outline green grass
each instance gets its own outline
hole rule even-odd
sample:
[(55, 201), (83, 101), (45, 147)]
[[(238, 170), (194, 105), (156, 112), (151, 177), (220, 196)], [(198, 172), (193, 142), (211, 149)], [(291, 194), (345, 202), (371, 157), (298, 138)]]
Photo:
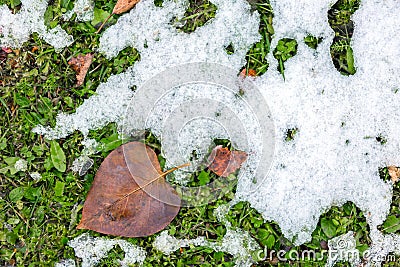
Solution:
[(328, 11), (328, 17), (331, 28), (335, 31), (335, 37), (331, 46), (331, 53), (333, 62), (336, 68), (340, 72), (345, 75), (351, 75), (355, 74), (356, 70), (356, 66), (354, 66), (354, 62), (353, 53), (350, 43), (352, 35), (353, 35), (354, 27), (353, 23), (351, 19), (351, 15), (357, 10), (360, 4), (360, 0), (340, 0)]
[[(58, 53), (35, 35), (20, 49), (16, 49), (8, 55), (5, 61), (0, 61), (0, 158), (0, 202), (0, 265), (13, 264), (20, 266), (51, 266), (63, 258), (74, 258), (73, 250), (65, 244), (85, 231), (75, 229), (81, 215), (81, 209), (96, 172), (102, 161), (115, 146), (116, 125), (112, 124), (100, 130), (90, 132), (89, 137), (106, 144), (105, 149), (94, 157), (94, 166), (87, 174), (81, 177), (71, 171), (72, 160), (78, 156), (82, 148), (79, 144), (83, 138), (81, 134), (75, 133), (65, 139), (57, 140), (62, 152), (51, 152), (51, 142), (31, 132), (32, 128), (40, 123), (54, 126), (56, 116), (60, 111), (71, 113), (87, 98), (93, 95), (99, 83), (104, 82), (113, 74), (120, 73), (140, 59), (138, 52), (131, 48), (124, 49), (116, 58), (109, 60), (94, 51), (99, 41), (99, 35), (94, 34), (99, 23), (63, 22), (59, 16), (71, 7), (72, 1), (64, 0), (54, 0), (46, 13), (46, 22), (50, 27), (59, 24), (77, 40), (73, 45)], [(246, 203), (239, 203), (229, 212), (228, 219), (233, 225), (248, 231), (260, 245), (273, 249), (297, 250), (314, 249), (321, 252), (326, 246), (327, 240), (351, 230), (356, 233), (357, 245), (363, 251), (370, 243), (365, 217), (351, 202), (340, 208), (334, 207), (322, 216), (310, 243), (297, 247), (283, 237), (277, 224), (272, 222), (264, 222), (260, 214)], [(226, 231), (224, 225), (217, 221), (213, 214), (216, 207), (233, 199), (233, 190), (222, 198), (206, 206), (191, 208), (182, 208), (172, 223), (166, 228), (170, 234), (178, 238), (194, 238), (201, 235), (213, 240), (221, 240)], [(144, 266), (233, 266), (232, 256), (201, 247), (185, 248), (168, 256), (154, 250), (151, 245), (155, 236), (144, 238), (127, 238), (129, 242), (144, 247), (148, 254)], [(349, 41), (351, 30), (349, 23), (350, 15), (359, 4), (351, 0), (338, 3), (329, 14), (329, 19), (338, 36), (332, 47), (333, 62), (343, 74), (351, 74), (356, 70), (349, 65)], [(247, 61), (245, 68), (255, 70), (259, 76), (269, 69), (265, 57), (270, 49), (270, 42), (274, 32), (272, 25), (274, 11), (267, 2), (251, 1), (252, 8), (261, 12), (261, 24), (259, 30), (263, 38), (250, 49), (246, 57)], [(192, 1), (184, 19), (176, 24), (178, 29), (190, 33), (215, 16), (215, 7), (207, 1)], [(90, 53), (96, 55), (89, 71), (90, 76), (80, 88), (75, 87), (75, 75), (67, 63), (68, 59), (80, 53)], [(399, 214), (400, 198), (399, 184), (395, 186), (390, 215), (391, 221), (382, 226), (385, 232), (395, 229), (400, 223), (395, 216)], [(287, 44), (292, 40), (283, 40), (280, 47), (275, 51), (275, 57), (281, 64), (280, 70), (283, 75), (285, 60), (296, 53), (295, 46)], [(115, 248), (99, 266), (116, 266), (123, 253), (119, 248)], [(97, 12), (103, 16), (109, 14), (115, 3), (114, 1), (96, 1)], [(323, 266), (325, 262), (279, 262), (276, 266)], [(12, 167), (18, 157), (28, 161), (27, 171), (15, 172)], [(66, 170), (54, 163), (54, 153), (66, 155)], [(149, 133), (144, 141), (159, 151), (159, 142)], [(16, 11), (19, 7), (19, 0), (0, 0), (0, 4), (7, 4)], [(311, 48), (318, 45), (318, 38), (310, 36), (305, 41)], [(42, 180), (34, 181), (28, 174), (36, 171), (42, 175)], [(201, 179), (198, 172), (193, 178), (193, 185), (204, 182), (204, 174)], [(295, 135), (296, 129), (292, 129), (287, 136), (289, 142)], [(259, 266), (270, 266), (274, 261), (259, 262)], [(387, 170), (381, 169), (382, 178), (387, 179)], [(217, 140), (218, 144), (230, 146), (225, 140)], [(210, 173), (208, 179), (216, 179)], [(399, 261), (386, 266), (395, 266)], [(93, 236), (102, 236), (92, 232)]]

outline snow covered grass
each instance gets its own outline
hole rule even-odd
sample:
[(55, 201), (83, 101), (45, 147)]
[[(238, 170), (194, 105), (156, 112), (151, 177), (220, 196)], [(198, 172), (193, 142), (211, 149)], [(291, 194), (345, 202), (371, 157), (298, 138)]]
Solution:
[[(70, 113), (77, 111), (83, 100), (93, 95), (100, 82), (107, 82), (111, 74), (120, 74), (137, 65), (147, 71), (146, 75), (151, 76), (153, 70), (140, 61), (155, 56), (142, 51), (146, 47), (125, 48), (126, 42), (121, 47), (122, 51), (115, 57), (116, 53), (106, 45), (101, 48), (109, 58), (97, 53), (85, 84), (80, 88), (74, 88), (74, 75), (65, 62), (77, 53), (96, 52), (100, 42), (99, 37), (94, 35), (94, 21), (85, 23), (73, 19), (66, 23), (60, 19), (62, 14), (73, 9), (72, 3), (56, 2), (49, 7), (43, 23), (51, 27), (59, 23), (68, 34), (75, 37), (76, 41), (58, 54), (35, 33), (23, 46), (7, 56), (7, 62), (1, 62), (1, 112), (0, 148), (3, 158), (0, 162), (2, 191), (0, 200), (1, 210), (0, 242), (5, 248), (0, 250), (1, 258), (11, 264), (15, 261), (18, 265), (44, 263), (52, 265), (62, 259), (75, 258), (73, 250), (66, 244), (82, 233), (74, 228), (82, 204), (100, 161), (121, 142), (117, 137), (117, 127), (113, 124), (95, 131), (90, 131), (90, 125), (78, 125), (88, 137), (99, 142), (99, 154), (93, 156), (95, 167), (81, 178), (70, 169), (62, 174), (52, 167), (49, 142), (30, 132), (38, 124), (55, 126), (55, 118), (59, 111)], [(245, 63), (239, 57), (227, 60), (238, 68), (242, 65), (256, 70), (259, 75), (269, 71), (262, 81), (274, 85), (284, 93), (285, 86), (294, 88), (299, 85), (294, 77), (312, 71), (313, 63), (307, 62), (307, 51), (301, 40), (308, 37), (307, 44), (316, 47), (320, 36), (327, 43), (333, 32), (326, 22), (323, 28), (314, 26), (314, 19), (323, 22), (327, 20), (330, 1), (316, 1), (313, 13), (301, 6), (281, 6), (279, 1), (272, 1), (274, 11), (268, 3), (249, 1), (261, 13), (260, 40), (247, 52)], [(364, 252), (371, 244), (371, 236), (380, 242), (372, 250), (377, 254), (382, 252), (380, 245), (386, 243), (386, 250), (395, 250), (398, 243), (396, 236), (382, 236), (380, 232), (375, 231), (369, 236), (370, 229), (362, 212), (350, 202), (339, 208), (334, 207), (321, 216), (316, 212), (312, 222), (317, 225), (309, 241), (302, 246), (296, 246), (284, 237), (278, 225), (273, 222), (265, 222), (261, 214), (244, 202), (239, 202), (229, 212), (226, 219), (232, 226), (247, 232), (262, 246), (277, 250), (282, 249), (286, 251), (313, 249), (320, 253), (326, 248), (328, 240), (351, 231), (355, 233), (356, 248)], [(329, 51), (334, 56), (334, 60), (344, 74), (354, 74), (354, 69), (361, 65), (364, 69), (356, 71), (367, 73), (362, 79), (374, 87), (379, 87), (381, 82), (386, 82), (396, 90), (397, 80), (374, 80), (374, 72), (379, 73), (378, 77), (392, 77), (399, 69), (387, 69), (385, 64), (392, 64), (397, 55), (389, 46), (398, 44), (389, 38), (384, 40), (374, 35), (367, 38), (380, 45), (376, 48), (362, 41), (362, 37), (368, 34), (369, 27), (362, 28), (354, 44), (362, 51), (370, 51), (370, 56), (357, 55), (358, 61), (351, 63), (354, 58), (349, 39), (351, 30), (349, 16), (360, 4), (355, 1), (340, 1), (329, 14), (330, 24), (338, 33), (341, 28), (331, 25), (345, 25), (345, 35), (332, 45), (321, 44), (320, 49), (328, 53), (315, 52), (323, 64), (314, 69), (316, 77), (335, 71), (334, 66), (330, 64)], [(203, 207), (183, 208), (171, 225), (166, 229), (169, 235), (182, 240), (193, 239), (203, 236), (219, 245), (227, 236), (226, 223), (221, 223), (213, 213), (217, 207), (233, 199), (233, 194), (229, 194), (222, 199)], [(144, 248), (149, 252), (144, 262), (146, 266), (165, 264), (176, 265), (202, 264), (232, 266), (234, 259), (232, 251), (221, 249), (213, 251), (212, 246), (198, 247), (189, 246), (165, 255), (153, 249), (154, 237), (126, 240), (131, 243)], [(298, 146), (308, 133), (293, 122), (292, 130), (283, 127), (296, 111), (289, 109), (296, 96), (278, 95), (286, 100), (287, 111), (278, 127), (286, 143), (287, 161), (295, 161), (299, 156), (290, 150)], [(189, 10), (178, 10), (186, 19), (176, 21), (176, 27), (185, 32), (191, 32), (215, 14), (215, 6), (208, 2), (192, 1)], [(73, 160), (82, 154), (82, 143), (88, 142), (76, 131), (66, 138), (58, 140), (67, 156), (69, 167), (73, 166)], [(95, 1), (95, 21), (111, 10), (114, 2)], [(123, 258), (123, 252), (116, 246), (100, 264), (115, 265)], [(399, 185), (395, 189), (389, 216), (399, 215)], [(385, 233), (398, 232), (399, 221), (395, 219), (378, 228)], [(289, 32), (282, 32), (284, 17), (298, 15), (298, 19)], [(355, 107), (374, 118), (376, 110), (369, 111), (362, 99), (371, 98), (360, 93), (361, 102)], [(381, 22), (385, 20), (367, 4), (363, 7), (375, 22)], [(383, 106), (390, 93), (372, 95), (373, 100)], [(301, 212), (294, 206), (283, 206), (278, 214)], [(148, 134), (145, 141), (160, 151), (160, 145), (152, 135)], [(374, 51), (383, 47), (388, 55), (386, 61), (381, 61)], [(317, 200), (326, 208), (330, 205), (329, 192)], [(346, 128), (361, 122), (360, 117), (352, 118), (349, 112)], [(333, 167), (320, 162), (311, 168), (317, 172)], [(261, 203), (253, 199), (251, 203), (266, 215), (269, 211)], [(273, 217), (282, 225), (287, 237), (292, 225)], [(306, 99), (313, 92), (304, 91), (304, 103), (294, 103), (304, 107), (311, 105)], [(385, 136), (386, 132), (381, 132), (380, 142), (397, 140), (392, 136)], [(272, 41), (273, 48), (278, 43), (278, 39), (282, 39), (276, 50), (266, 59)], [(368, 129), (369, 123), (361, 124), (361, 129), (374, 134), (378, 129)], [(389, 133), (396, 133), (396, 117), (386, 126), (394, 128)], [(277, 69), (284, 73), (287, 82), (284, 86), (280, 74), (270, 71)], [(352, 86), (358, 82), (355, 78), (351, 85), (344, 83), (343, 90), (352, 90)], [(349, 149), (354, 150), (351, 136), (344, 136), (349, 143)], [(371, 156), (371, 165), (377, 173), (376, 158)], [(314, 199), (313, 193), (306, 188), (304, 196)], [(386, 171), (382, 168), (380, 177), (388, 179)], [(295, 69), (298, 61), (303, 61), (303, 68)], [(369, 22), (360, 17), (358, 21), (361, 25)], [(348, 167), (341, 165), (338, 171), (347, 171)], [(327, 91), (327, 96), (342, 98)], [(375, 142), (375, 136), (363, 142)], [(278, 23), (273, 26), (273, 12)], [(12, 5), (17, 1), (0, 1)], [(154, 65), (153, 71), (165, 66)], [(155, 45), (158, 40), (150, 41), (148, 45)], [(314, 85), (313, 81), (299, 80)], [(289, 169), (287, 173), (300, 171)], [(277, 178), (282, 180), (289, 177), (282, 176)], [(369, 170), (367, 175), (376, 175)], [(295, 225), (301, 225), (300, 218)], [(325, 260), (315, 264), (323, 265)], [(309, 238), (305, 234), (301, 240)], [(270, 39), (273, 33), (276, 39)], [(318, 104), (330, 104), (326, 101)], [(302, 125), (308, 121), (304, 118)]]

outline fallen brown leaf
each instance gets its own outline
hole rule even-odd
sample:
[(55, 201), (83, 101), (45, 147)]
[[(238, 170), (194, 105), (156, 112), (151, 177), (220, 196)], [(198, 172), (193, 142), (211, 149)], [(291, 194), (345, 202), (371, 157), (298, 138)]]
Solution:
[(76, 73), (77, 82), (77, 86), (81, 86), (83, 83), (89, 68), (92, 62), (93, 58), (93, 54), (88, 53), (90, 54), (82, 55), (78, 55), (77, 57), (69, 59), (68, 63), (71, 67)]
[(179, 212), (181, 200), (176, 191), (165, 181), (164, 176), (180, 167), (175, 168), (164, 173), (162, 172), (155, 152), (145, 145), (139, 142), (132, 142), (124, 145), (111, 152), (101, 165), (96, 175), (83, 207), (82, 219), (77, 228), (82, 229), (87, 229), (106, 234), (129, 237), (141, 237), (153, 234), (165, 228), (175, 217)]
[(225, 148), (220, 145), (215, 147), (212, 151), (209, 157), (209, 162), (211, 162), (208, 168), (217, 175), (222, 177), (226, 177), (240, 168), (242, 163), (247, 160), (247, 153), (240, 151), (231, 151), (227, 148)]
[(388, 169), (389, 175), (391, 179), (394, 183), (398, 182), (400, 178), (400, 169), (398, 167), (394, 166), (389, 166)]
[(115, 6), (114, 7), (113, 11), (101, 25), (97, 31), (95, 32), (98, 33), (99, 33), (105, 24), (110, 19), (112, 15), (117, 14), (121, 14), (126, 12), (132, 9), (140, 0), (118, 0)]

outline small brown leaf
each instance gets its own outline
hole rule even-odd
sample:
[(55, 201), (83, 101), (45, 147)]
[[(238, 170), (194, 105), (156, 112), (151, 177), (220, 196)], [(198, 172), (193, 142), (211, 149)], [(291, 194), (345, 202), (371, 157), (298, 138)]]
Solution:
[(240, 76), (244, 77), (248, 76), (252, 77), (256, 77), (257, 76), (257, 72), (253, 69), (248, 69), (247, 71), (246, 68), (241, 71)]
[(132, 9), (140, 0), (118, 0), (115, 6), (114, 7), (113, 12), (109, 15), (96, 32), (96, 34), (98, 34), (107, 22), (110, 19), (112, 15), (117, 14), (121, 14), (126, 12)]
[(389, 166), (388, 169), (389, 175), (391, 179), (394, 183), (398, 182), (400, 178), (400, 169), (398, 167), (394, 166)]
[(7, 47), (3, 47), (1, 48), (2, 50), (3, 51), (8, 54), (12, 53), (13, 51), (11, 48)]
[(121, 14), (126, 12), (133, 8), (140, 0), (118, 0), (113, 10), (113, 14)]
[(227, 177), (241, 167), (242, 163), (247, 160), (247, 153), (240, 151), (231, 151), (227, 148), (225, 148), (220, 145), (214, 148), (211, 153), (208, 160), (212, 163), (207, 167), (212, 171), (219, 176), (223, 177)]
[(76, 73), (77, 82), (77, 86), (81, 86), (83, 83), (88, 70), (92, 62), (93, 58), (93, 54), (88, 53), (90, 54), (82, 55), (78, 55), (77, 57), (69, 59), (68, 63), (71, 67)]
[(31, 50), (32, 53), (34, 53), (39, 50), (39, 47), (37, 46), (33, 46)]
[(181, 199), (176, 192), (163, 178), (165, 174), (171, 172), (179, 167), (173, 169), (165, 173), (162, 172), (155, 152), (145, 145), (139, 142), (132, 142), (124, 145), (111, 152), (101, 165), (96, 175), (91, 188), (87, 196), (83, 209), (81, 221), (77, 229), (87, 229), (106, 234), (129, 237), (141, 237), (153, 234), (165, 228), (175, 217), (179, 213)]

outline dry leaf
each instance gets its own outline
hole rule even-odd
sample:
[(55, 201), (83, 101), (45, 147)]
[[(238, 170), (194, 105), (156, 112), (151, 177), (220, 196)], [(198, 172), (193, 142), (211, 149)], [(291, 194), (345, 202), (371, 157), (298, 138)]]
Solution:
[(224, 148), (220, 145), (213, 149), (209, 158), (210, 165), (208, 167), (210, 170), (219, 176), (226, 177), (240, 168), (241, 164), (247, 159), (247, 153), (240, 151), (231, 151), (227, 148)]
[(112, 15), (117, 14), (121, 14), (126, 12), (132, 9), (140, 0), (118, 0), (114, 8), (112, 13), (107, 17), (105, 21), (104, 21), (96, 32), (97, 33), (99, 33), (103, 27), (111, 17)]
[(255, 77), (257, 76), (257, 72), (253, 69), (248, 69), (248, 71), (245, 70), (247, 69), (243, 69), (240, 74), (243, 77), (249, 76), (251, 77)]
[(179, 167), (173, 169), (165, 173), (162, 172), (155, 152), (145, 145), (139, 142), (132, 142), (122, 146), (111, 152), (101, 165), (96, 175), (83, 208), (82, 219), (77, 228), (93, 230), (97, 232), (118, 236), (133, 237), (141, 237), (153, 234), (165, 228), (175, 217), (179, 212), (181, 200), (177, 193), (164, 179), (165, 174), (171, 172)]
[(398, 167), (394, 166), (389, 166), (388, 169), (389, 175), (391, 179), (394, 183), (398, 182), (400, 178), (400, 169)]
[(93, 55), (89, 53), (89, 54), (84, 55), (80, 55), (74, 58), (71, 58), (68, 62), (68, 63), (76, 73), (77, 82), (77, 86), (81, 86), (83, 83), (88, 70), (91, 64), (93, 59)]
[(37, 46), (33, 46), (31, 50), (32, 53), (34, 53), (39, 50), (39, 47)]
[(3, 47), (1, 48), (2, 50), (3, 51), (8, 54), (13, 52), (13, 50), (11, 48), (7, 47)]
[(118, 0), (113, 10), (113, 14), (121, 14), (126, 12), (133, 8), (140, 0)]

